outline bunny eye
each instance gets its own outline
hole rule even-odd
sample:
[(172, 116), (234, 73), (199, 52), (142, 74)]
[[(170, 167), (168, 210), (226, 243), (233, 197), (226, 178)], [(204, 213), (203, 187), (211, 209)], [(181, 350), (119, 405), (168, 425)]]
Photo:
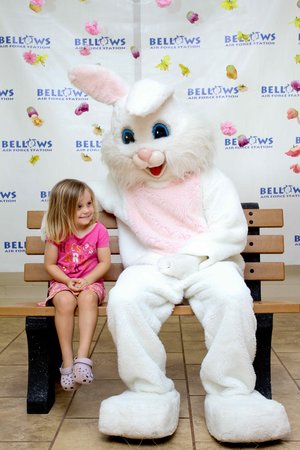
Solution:
[(157, 123), (153, 126), (152, 131), (152, 132), (154, 139), (158, 139), (169, 136), (169, 130), (167, 126), (165, 124), (161, 123)]
[(132, 142), (135, 142), (134, 133), (131, 129), (127, 129), (127, 128), (122, 131), (122, 142), (127, 145), (128, 144)]

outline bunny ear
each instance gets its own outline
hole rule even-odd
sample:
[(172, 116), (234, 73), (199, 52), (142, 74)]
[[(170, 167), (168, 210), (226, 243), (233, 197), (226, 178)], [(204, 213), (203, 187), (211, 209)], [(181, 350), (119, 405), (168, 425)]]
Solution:
[(113, 72), (99, 65), (94, 65), (88, 64), (86, 65), (81, 65), (73, 68), (69, 71), (68, 76), (71, 82), (78, 88), (96, 100), (105, 104), (112, 105), (127, 94), (129, 89), (125, 82), (117, 75)]
[(144, 79), (135, 83), (128, 96), (126, 102), (126, 108), (129, 113), (135, 115), (144, 117), (158, 110), (168, 98), (172, 96), (174, 91), (171, 86), (164, 85), (154, 80), (148, 79)]

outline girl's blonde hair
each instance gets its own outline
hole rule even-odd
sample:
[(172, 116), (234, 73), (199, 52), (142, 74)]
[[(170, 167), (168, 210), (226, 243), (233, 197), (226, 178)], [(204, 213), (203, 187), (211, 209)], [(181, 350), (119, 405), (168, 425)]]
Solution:
[(96, 204), (94, 192), (92, 190), (86, 183), (75, 179), (64, 179), (56, 184), (52, 189), (50, 194), (48, 211), (46, 217), (46, 235), (49, 240), (59, 243), (65, 240), (69, 235), (76, 234), (75, 217), (77, 206), (79, 200), (86, 190), (90, 193), (92, 202), (94, 207), (94, 216), (92, 220), (95, 224), (97, 220)]

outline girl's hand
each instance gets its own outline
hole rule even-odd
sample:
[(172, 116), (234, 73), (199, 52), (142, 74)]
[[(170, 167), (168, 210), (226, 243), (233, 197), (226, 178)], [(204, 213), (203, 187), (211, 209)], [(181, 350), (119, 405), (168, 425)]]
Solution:
[(89, 285), (90, 283), (84, 278), (81, 278), (77, 279), (72, 279), (75, 280), (75, 289), (77, 292), (82, 291), (84, 287)]
[(78, 293), (83, 289), (80, 286), (82, 279), (78, 278), (72, 278), (71, 280), (70, 278), (67, 284), (68, 288), (75, 294)]

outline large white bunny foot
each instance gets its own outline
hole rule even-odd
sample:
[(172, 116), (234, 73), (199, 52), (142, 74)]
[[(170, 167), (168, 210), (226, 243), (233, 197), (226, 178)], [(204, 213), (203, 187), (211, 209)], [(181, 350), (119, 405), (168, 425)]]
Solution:
[(178, 425), (180, 404), (180, 394), (175, 390), (162, 394), (126, 391), (119, 395), (108, 398), (101, 403), (99, 421), (99, 430), (106, 435), (117, 436), (122, 436), (135, 439), (149, 439), (166, 437), (174, 433)]
[(207, 394), (205, 401), (205, 417), (208, 430), (213, 437), (219, 441), (231, 443), (246, 443), (264, 442), (281, 439), (287, 436), (290, 431), (290, 424), (284, 407), (279, 403), (273, 400), (268, 400), (255, 390), (254, 392), (248, 395), (240, 395), (226, 396)]

